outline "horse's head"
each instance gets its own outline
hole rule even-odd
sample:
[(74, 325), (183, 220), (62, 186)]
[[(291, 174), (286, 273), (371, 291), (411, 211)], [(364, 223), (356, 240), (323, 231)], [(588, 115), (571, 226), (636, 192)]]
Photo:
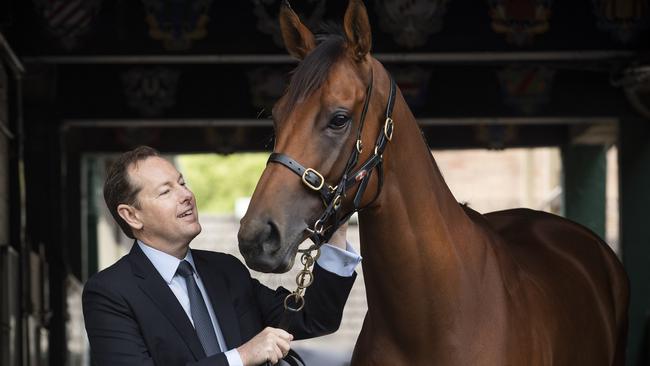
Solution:
[[(314, 229), (326, 233), (341, 212), (350, 212), (360, 179), (353, 177), (342, 183), (351, 189), (335, 190), (344, 174), (354, 172), (357, 178), (368, 175), (373, 170), (361, 173), (353, 169), (373, 154), (373, 144), (383, 127), (379, 124), (385, 121), (379, 116), (386, 111), (387, 75), (373, 75), (372, 71), (377, 62), (370, 56), (371, 38), (370, 28), (365, 7), (360, 0), (351, 0), (346, 11), (342, 34), (330, 34), (318, 39), (302, 23), (286, 2), (280, 12), (280, 21), (283, 38), (289, 54), (301, 60), (293, 75), (286, 93), (273, 107), (273, 117), (276, 136), (274, 151), (253, 195), (247, 212), (242, 220), (238, 236), (240, 250), (250, 268), (265, 272), (286, 272), (291, 268), (299, 245), (312, 234)], [(367, 193), (357, 199), (357, 204), (368, 203), (377, 189), (377, 179), (373, 177), (364, 183), (369, 187)], [(332, 209), (336, 206), (338, 214), (318, 222), (329, 203)], [(374, 92), (368, 87), (374, 83)], [(349, 159), (352, 153), (356, 159)], [(364, 150), (362, 144), (368, 145)]]

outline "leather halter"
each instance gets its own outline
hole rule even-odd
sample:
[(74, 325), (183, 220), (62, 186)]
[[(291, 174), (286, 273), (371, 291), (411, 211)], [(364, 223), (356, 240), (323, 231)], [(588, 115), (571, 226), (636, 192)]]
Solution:
[[(386, 108), (384, 125), (377, 138), (373, 154), (355, 170), (360, 155), (363, 149), (361, 138), (366, 114), (368, 109), (373, 87), (373, 74), (371, 69), (370, 78), (358, 129), (356, 142), (338, 184), (334, 186), (327, 184), (323, 175), (313, 168), (306, 168), (286, 154), (274, 153), (270, 155), (267, 163), (280, 163), (302, 178), (303, 184), (310, 189), (319, 193), (325, 206), (325, 210), (315, 222), (312, 227), (305, 229), (310, 232), (309, 238), (313, 241), (317, 248), (330, 239), (332, 235), (341, 225), (347, 221), (352, 214), (365, 208), (360, 207), (361, 200), (375, 168), (379, 171), (379, 183), (377, 192), (371, 203), (367, 207), (379, 197), (383, 183), (383, 171), (382, 166), (384, 150), (387, 144), (392, 138), (394, 125), (391, 117), (395, 101), (396, 87), (395, 81), (390, 77), (390, 91)], [(358, 182), (359, 187), (353, 201), (353, 210), (341, 216), (340, 211), (342, 199), (348, 190), (353, 187)], [(329, 226), (324, 226), (334, 218), (334, 222)]]

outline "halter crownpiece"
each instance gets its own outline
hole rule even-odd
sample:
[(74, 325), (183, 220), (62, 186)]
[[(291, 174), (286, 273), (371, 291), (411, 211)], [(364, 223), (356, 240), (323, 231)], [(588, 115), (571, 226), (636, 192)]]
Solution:
[[(378, 135), (373, 154), (355, 170), (360, 155), (363, 150), (363, 145), (361, 138), (365, 119), (373, 87), (373, 74), (371, 69), (370, 77), (356, 138), (355, 144), (340, 180), (338, 184), (334, 186), (327, 184), (323, 175), (313, 168), (306, 168), (286, 154), (274, 153), (270, 155), (267, 163), (278, 163), (283, 165), (299, 176), (306, 187), (319, 193), (326, 208), (315, 222), (312, 227), (306, 229), (310, 233), (309, 237), (314, 243), (316, 248), (320, 248), (323, 243), (330, 239), (332, 235), (341, 225), (347, 221), (352, 214), (365, 208), (360, 208), (360, 202), (375, 168), (379, 170), (379, 185), (376, 195), (368, 206), (378, 198), (383, 184), (383, 171), (382, 167), (383, 153), (388, 142), (392, 140), (394, 125), (392, 114), (395, 101), (396, 87), (395, 81), (390, 77), (390, 90), (386, 108), (385, 119), (382, 131)], [(358, 182), (359, 188), (353, 200), (353, 210), (341, 216), (340, 211), (342, 199), (350, 188)], [(334, 218), (334, 223), (328, 227), (324, 226)]]

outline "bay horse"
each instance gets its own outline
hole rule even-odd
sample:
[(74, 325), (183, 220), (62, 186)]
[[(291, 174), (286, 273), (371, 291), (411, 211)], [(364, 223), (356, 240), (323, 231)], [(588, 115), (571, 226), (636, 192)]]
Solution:
[[(341, 34), (330, 34), (317, 39), (286, 3), (281, 7), (280, 20), (283, 38), (289, 53), (301, 61), (293, 73), (287, 92), (274, 106), (273, 115), (276, 138), (274, 151), (257, 185), (238, 235), (239, 247), (249, 268), (265, 272), (286, 272), (292, 267), (299, 245), (308, 238), (325, 239), (347, 216), (339, 213), (359, 210), (359, 225), (368, 310), (352, 356), (352, 365), (590, 365), (624, 365), (629, 284), (621, 263), (605, 242), (586, 228), (556, 215), (525, 209), (512, 209), (482, 215), (458, 203), (448, 189), (416, 122), (403, 97), (380, 62), (370, 55), (371, 31), (365, 7), (360, 0), (349, 1)], [(339, 181), (336, 187), (324, 182)]]

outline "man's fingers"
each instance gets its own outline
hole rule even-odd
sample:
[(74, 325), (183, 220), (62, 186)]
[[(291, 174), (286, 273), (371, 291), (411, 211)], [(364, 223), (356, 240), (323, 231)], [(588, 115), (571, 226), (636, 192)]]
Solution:
[(284, 355), (282, 351), (278, 345), (274, 345), (273, 349), (274, 353), (275, 356), (277, 360), (283, 359)]
[(282, 357), (285, 357), (288, 353), (290, 349), (290, 343), (281, 339), (279, 339), (277, 343), (277, 345), (281, 351), (282, 353)]
[(282, 354), (277, 346), (274, 345), (268, 349), (267, 350), (267, 359), (271, 364), (275, 364), (279, 362), (279, 360), (283, 357)]
[(292, 341), (293, 339), (293, 335), (289, 333), (284, 330), (280, 329), (275, 329), (277, 332), (274, 333), (280, 338), (288, 342)]
[(267, 359), (270, 363), (274, 365), (274, 364), (278, 363), (279, 359), (273, 350), (268, 350), (268, 354)]
[(282, 339), (289, 342), (293, 340), (293, 335), (282, 329), (276, 328), (268, 327), (263, 330), (263, 331), (267, 336), (272, 335), (273, 335)]
[(237, 349), (245, 366), (257, 365), (266, 361), (275, 364), (289, 352), (290, 348), (290, 343), (293, 337), (290, 333), (278, 328), (267, 327), (252, 339)]

